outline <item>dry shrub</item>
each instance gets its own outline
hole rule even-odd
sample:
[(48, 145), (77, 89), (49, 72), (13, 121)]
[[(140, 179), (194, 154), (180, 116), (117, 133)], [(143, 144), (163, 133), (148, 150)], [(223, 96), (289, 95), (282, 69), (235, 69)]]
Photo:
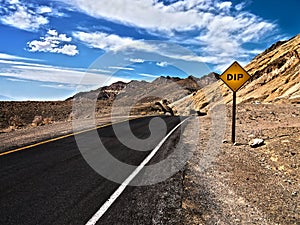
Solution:
[(24, 126), (24, 124), (21, 118), (19, 117), (21, 116), (15, 115), (11, 117), (10, 117), (9, 121), (9, 125), (12, 130), (17, 129), (23, 126)]
[(47, 117), (49, 118), (44, 118), (43, 121), (44, 126), (45, 125), (52, 124), (53, 122), (53, 118), (51, 117)]

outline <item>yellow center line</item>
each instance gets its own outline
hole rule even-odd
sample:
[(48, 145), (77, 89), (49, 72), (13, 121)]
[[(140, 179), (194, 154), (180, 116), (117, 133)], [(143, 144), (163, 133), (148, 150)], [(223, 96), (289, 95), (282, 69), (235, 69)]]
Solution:
[(128, 119), (114, 123), (110, 123), (102, 125), (99, 125), (95, 127), (80, 131), (73, 133), (72, 133), (65, 135), (50, 139), (33, 144), (26, 146), (22, 147), (12, 150), (7, 151), (2, 153), (0, 153), (0, 156), (2, 156), (16, 152), (31, 148), (37, 146), (51, 142), (62, 139), (79, 134), (84, 133), (89, 131), (94, 130), (105, 127), (110, 126), (114, 124), (123, 123), (121, 122), (129, 121), (135, 119), (136, 119), (139, 117), (135, 118)]

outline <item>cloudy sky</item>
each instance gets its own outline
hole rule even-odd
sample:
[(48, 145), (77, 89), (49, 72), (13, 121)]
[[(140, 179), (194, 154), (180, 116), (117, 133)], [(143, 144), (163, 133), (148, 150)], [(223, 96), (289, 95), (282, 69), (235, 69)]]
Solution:
[(183, 77), (191, 74), (198, 77), (202, 76), (210, 71), (221, 72), (235, 60), (245, 65), (256, 55), (278, 40), (287, 39), (299, 33), (300, 28), (298, 16), (299, 0), (247, 0), (243, 1), (235, 0), (230, 1), (212, 0), (55, 0), (0, 0), (0, 28), (1, 32), (0, 53), (0, 81), (1, 85), (0, 100), (52, 100), (65, 99), (80, 90), (85, 90), (98, 87), (119, 80), (128, 81), (133, 79), (144, 80), (152, 80), (161, 75), (166, 75)]

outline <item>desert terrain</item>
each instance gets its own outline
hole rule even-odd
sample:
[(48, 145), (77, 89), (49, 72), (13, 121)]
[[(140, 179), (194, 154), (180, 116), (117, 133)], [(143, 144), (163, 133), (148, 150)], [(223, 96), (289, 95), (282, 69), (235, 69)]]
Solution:
[[(152, 82), (134, 81), (127, 84), (119, 82), (87, 93), (80, 93), (64, 101), (54, 102), (0, 102), (0, 148), (2, 152), (50, 138), (72, 133), (72, 120), (80, 115), (72, 109), (73, 101), (84, 99), (96, 99), (96, 120), (98, 125), (110, 123), (113, 104), (117, 101), (125, 105), (130, 105), (133, 99), (134, 104), (130, 111), (131, 118), (150, 115), (161, 115), (163, 110), (156, 103), (166, 99), (168, 105), (177, 115), (192, 116), (192, 123), (198, 123), (200, 128), (200, 138), (197, 148), (190, 160), (182, 170), (166, 181), (135, 192), (131, 205), (139, 201), (140, 207), (123, 206), (132, 216), (132, 224), (141, 223), (164, 224), (300, 224), (300, 151), (300, 85), (300, 34), (290, 40), (277, 43), (256, 57), (245, 68), (253, 78), (238, 92), (236, 143), (230, 143), (231, 127), (231, 113), (232, 93), (218, 78), (218, 74), (210, 74), (202, 78), (189, 77), (185, 78), (160, 77)], [(215, 107), (222, 104), (226, 106), (224, 118), (219, 123), (225, 122), (225, 134), (220, 136), (217, 130), (212, 132), (212, 113)], [(213, 139), (221, 147), (207, 164), (208, 145)], [(248, 144), (255, 138), (263, 139), (264, 144), (254, 149)], [(156, 200), (156, 204), (148, 203), (145, 194)], [(185, 132), (193, 132), (188, 125)], [(118, 220), (116, 218), (106, 218), (110, 221)], [(120, 117), (122, 121), (122, 115), (118, 111)], [(116, 214), (117, 217), (123, 214)]]

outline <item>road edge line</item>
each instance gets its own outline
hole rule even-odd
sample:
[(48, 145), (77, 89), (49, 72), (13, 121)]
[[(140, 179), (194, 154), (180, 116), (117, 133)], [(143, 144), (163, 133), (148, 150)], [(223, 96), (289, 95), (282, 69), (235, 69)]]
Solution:
[(128, 185), (136, 176), (143, 168), (153, 157), (169, 137), (170, 135), (176, 131), (178, 127), (180, 127), (183, 123), (189, 119), (189, 117), (188, 117), (175, 126), (159, 143), (151, 152), (142, 162), (123, 182), (110, 197), (99, 209), (85, 225), (95, 225), (104, 214), (110, 207), (114, 202), (122, 193)]

